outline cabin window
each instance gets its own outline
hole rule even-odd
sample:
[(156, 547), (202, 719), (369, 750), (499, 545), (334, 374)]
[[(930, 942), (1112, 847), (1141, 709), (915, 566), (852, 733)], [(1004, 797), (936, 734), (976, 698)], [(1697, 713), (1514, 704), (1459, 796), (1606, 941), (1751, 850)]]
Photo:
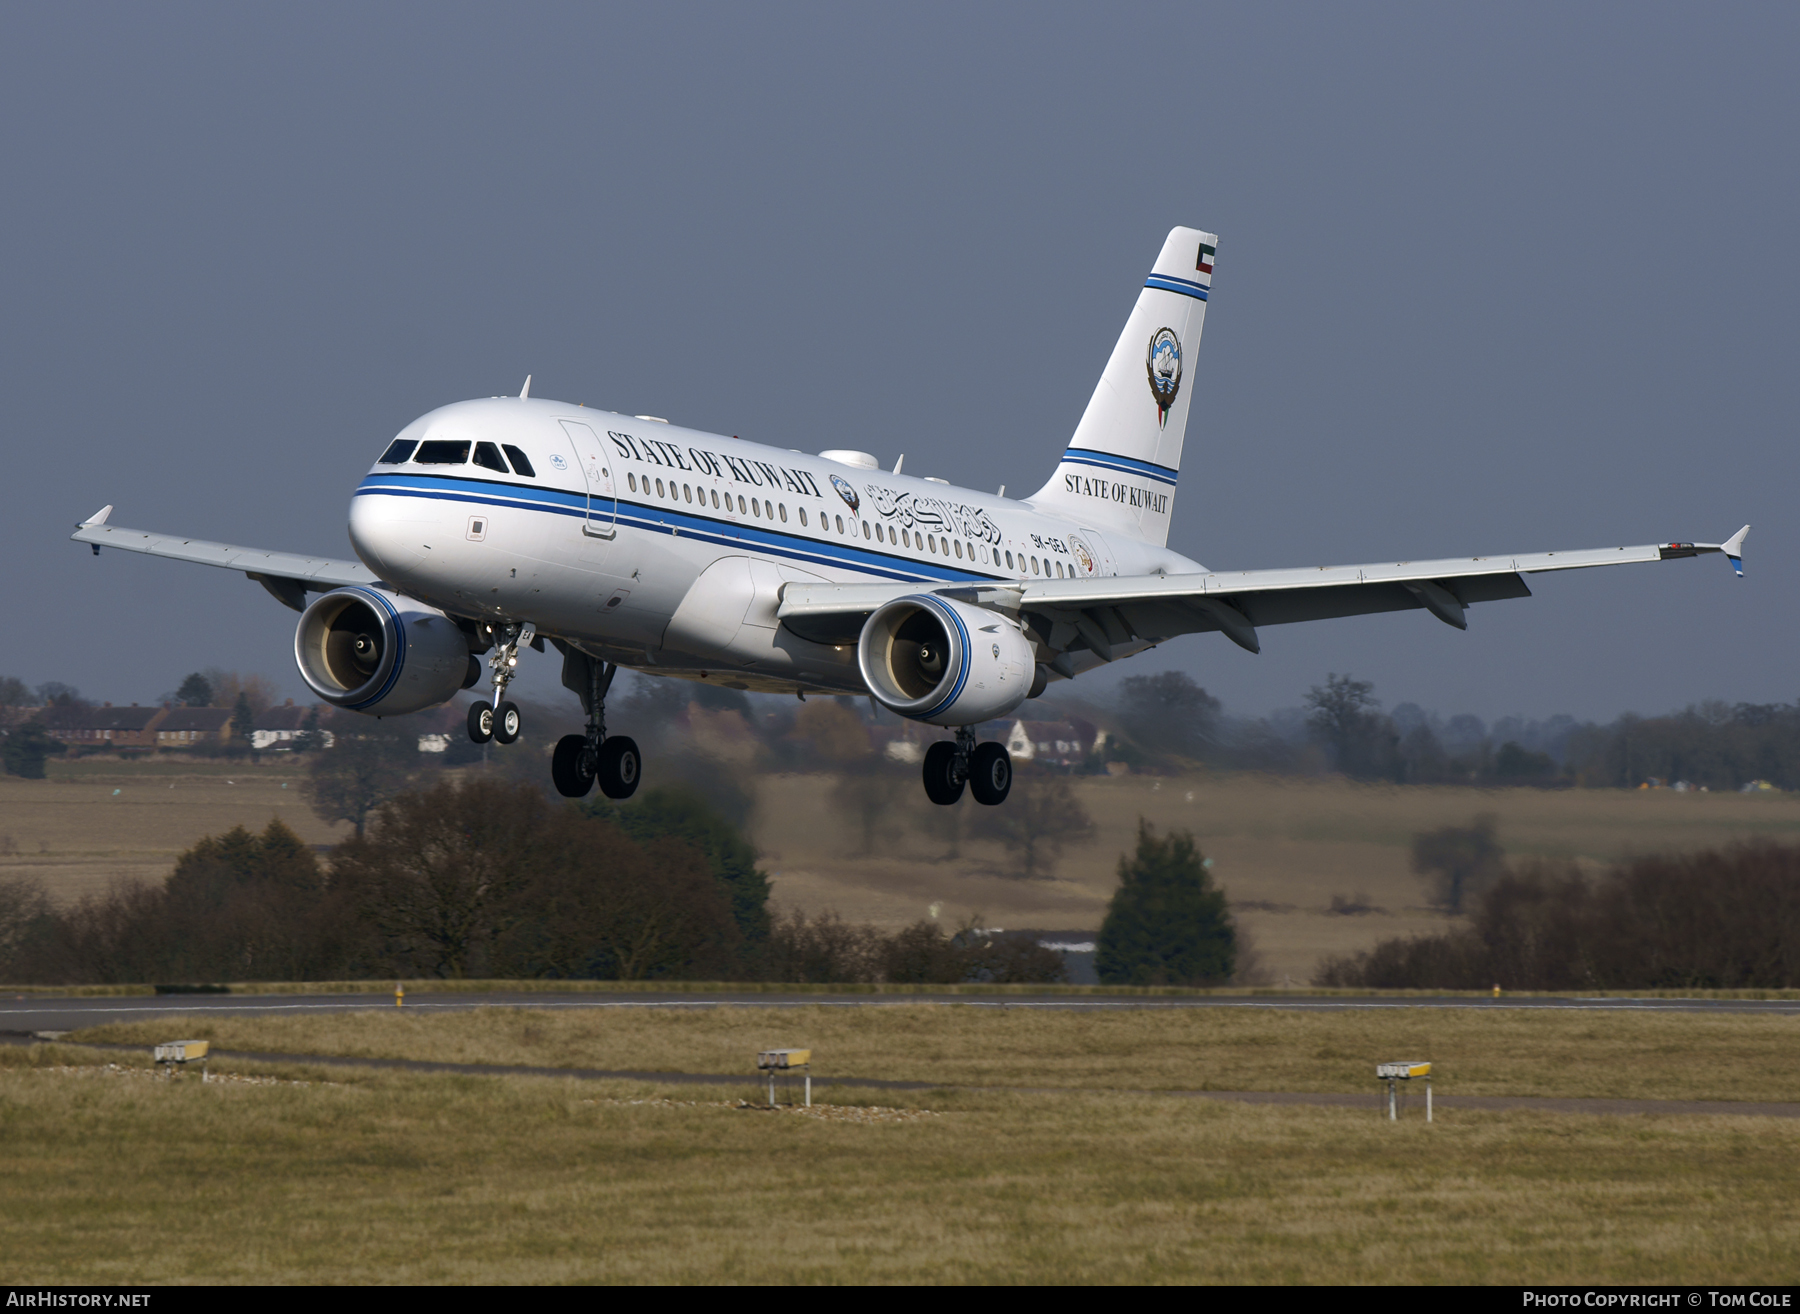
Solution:
[(496, 443), (483, 441), (475, 445), (473, 460), (474, 464), (501, 473), (510, 473)]
[(1013, 558), (1013, 554), (1008, 550), (1005, 554), (1006, 565), (1009, 570), (1014, 569)]
[(664, 496), (664, 486), (663, 482), (660, 478), (655, 481), (656, 494), (660, 497)]
[(421, 443), (413, 459), (416, 463), (425, 464), (458, 465), (467, 463), (471, 445), (470, 441), (444, 440), (429, 440)]
[(900, 539), (903, 546), (911, 548), (911, 540), (909, 531), (902, 529), (900, 532)]
[(894, 526), (890, 525), (887, 528), (887, 537), (890, 545), (898, 545), (898, 537)]
[(779, 518), (782, 523), (786, 523), (788, 519), (788, 513), (785, 504), (779, 504), (778, 507)]
[(740, 514), (746, 513), (747, 509), (745, 504), (745, 500), (741, 494), (737, 498), (737, 509)]
[(1039, 573), (1039, 565), (1038, 560), (1034, 555), (1030, 559), (1031, 570), (1034, 575)]
[(963, 558), (963, 549), (960, 541), (954, 541), (955, 556), (959, 559)]
[(866, 521), (861, 523), (862, 535), (866, 541), (871, 539), (872, 534), (869, 522)]
[(762, 505), (759, 499), (751, 499), (751, 511), (754, 516), (760, 518), (762, 513)]
[(714, 509), (718, 509), (720, 505), (719, 495), (716, 489), (711, 491), (711, 503)]
[(797, 510), (799, 522), (803, 528), (808, 525), (808, 519), (806, 510), (802, 507)]
[(631, 492), (637, 492), (637, 481), (635, 473), (628, 473), (628, 485)]
[(835, 517), (836, 530), (841, 536), (845, 531), (843, 519), (841, 515)]
[(531, 463), (522, 449), (515, 445), (503, 444), (503, 449), (515, 472), (520, 475), (529, 478), (535, 478), (535, 472)]
[(684, 501), (692, 503), (692, 493), (691, 486), (683, 484), (683, 495)]
[(396, 439), (383, 454), (378, 463), (385, 464), (401, 464), (406, 462), (411, 455), (416, 444), (414, 440)]
[(936, 541), (934, 536), (926, 536), (927, 550), (935, 554), (936, 550)]

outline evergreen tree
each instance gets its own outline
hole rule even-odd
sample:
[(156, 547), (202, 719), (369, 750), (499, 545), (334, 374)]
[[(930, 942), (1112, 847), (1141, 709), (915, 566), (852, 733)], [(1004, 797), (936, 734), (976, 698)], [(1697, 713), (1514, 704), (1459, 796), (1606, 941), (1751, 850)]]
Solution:
[(1213, 884), (1208, 867), (1190, 833), (1178, 831), (1158, 838), (1149, 824), (1140, 819), (1137, 852), (1130, 858), (1120, 855), (1119, 882), (1098, 937), (1095, 965), (1100, 981), (1106, 984), (1155, 985), (1217, 985), (1229, 980), (1237, 966), (1236, 935), (1224, 893)]
[(247, 693), (240, 691), (232, 708), (232, 723), (233, 735), (244, 742), (246, 746), (252, 746), (252, 738), (254, 717)]
[(6, 773), (28, 779), (45, 779), (45, 762), (51, 756), (59, 755), (66, 751), (66, 745), (49, 735), (40, 720), (34, 719), (12, 729), (0, 743), (0, 761)]
[(193, 672), (186, 676), (176, 692), (176, 697), (182, 705), (189, 707), (207, 707), (211, 705), (214, 692), (211, 682), (201, 672)]

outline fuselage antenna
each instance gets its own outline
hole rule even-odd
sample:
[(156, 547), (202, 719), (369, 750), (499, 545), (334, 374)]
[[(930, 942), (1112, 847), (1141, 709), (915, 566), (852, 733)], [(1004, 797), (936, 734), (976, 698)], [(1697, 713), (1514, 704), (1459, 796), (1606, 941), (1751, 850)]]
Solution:
[(529, 396), (529, 392), (532, 376), (528, 374), (523, 386), (519, 395), (520, 399), (527, 399)]

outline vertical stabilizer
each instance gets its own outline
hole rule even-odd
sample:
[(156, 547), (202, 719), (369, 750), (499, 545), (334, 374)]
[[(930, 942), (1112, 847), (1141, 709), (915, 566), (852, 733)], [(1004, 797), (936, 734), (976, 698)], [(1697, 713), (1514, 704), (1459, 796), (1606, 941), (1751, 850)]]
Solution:
[(1050, 481), (1027, 501), (1045, 510), (1157, 545), (1165, 545), (1193, 389), (1191, 384), (1193, 356), (1200, 339), (1211, 282), (1216, 236), (1190, 228), (1176, 228), (1169, 234), (1059, 466)]

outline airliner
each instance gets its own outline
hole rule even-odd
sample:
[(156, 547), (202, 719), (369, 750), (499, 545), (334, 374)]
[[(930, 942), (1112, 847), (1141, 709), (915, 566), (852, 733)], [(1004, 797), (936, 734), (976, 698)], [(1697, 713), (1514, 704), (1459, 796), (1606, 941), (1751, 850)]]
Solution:
[(630, 797), (642, 774), (638, 745), (607, 730), (605, 701), (618, 669), (782, 695), (865, 695), (903, 717), (953, 732), (923, 755), (924, 790), (935, 804), (1003, 802), (1014, 768), (1003, 743), (976, 741), (975, 726), (1008, 714), (1049, 686), (1185, 634), (1214, 632), (1255, 654), (1264, 627), (1378, 612), (1417, 611), (1462, 630), (1471, 605), (1528, 596), (1527, 574), (1724, 553), (1740, 577), (1747, 525), (1722, 544), (1671, 542), (1636, 547), (1215, 573), (1166, 546), (1194, 391), (1191, 366), (1212, 288), (1217, 236), (1182, 226), (1169, 232), (1087, 406), (1048, 481), (1024, 499), (987, 494), (890, 469), (858, 449), (803, 453), (681, 427), (657, 416), (620, 414), (530, 396), (529, 377), (518, 395), (456, 402), (413, 420), (380, 453), (350, 499), (348, 533), (357, 561), (328, 560), (131, 530), (110, 523), (110, 505), (77, 526), (75, 541), (241, 571), (299, 614), (293, 649), (304, 683), (327, 704), (382, 718), (433, 707), (486, 680), (467, 722), (473, 741), (516, 742), (521, 712), (505, 695), (523, 649), (560, 654), (562, 683), (582, 702), (587, 728), (556, 743), (550, 772), (561, 795)]

